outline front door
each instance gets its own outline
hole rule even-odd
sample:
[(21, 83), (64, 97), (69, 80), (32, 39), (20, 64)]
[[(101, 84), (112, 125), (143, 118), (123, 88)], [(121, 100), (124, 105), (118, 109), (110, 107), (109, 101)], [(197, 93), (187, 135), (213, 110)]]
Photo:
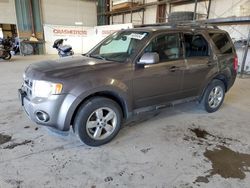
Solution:
[(155, 52), (159, 54), (160, 61), (159, 63), (141, 66), (136, 66), (134, 73), (133, 84), (133, 91), (135, 108), (139, 108), (149, 106), (165, 103), (172, 100), (178, 99), (181, 92), (181, 86), (183, 75), (183, 71), (185, 67), (184, 61), (182, 57), (182, 51), (180, 47), (180, 35), (177, 33), (164, 33), (166, 34), (161, 34), (155, 37), (144, 50), (144, 53), (149, 52)]

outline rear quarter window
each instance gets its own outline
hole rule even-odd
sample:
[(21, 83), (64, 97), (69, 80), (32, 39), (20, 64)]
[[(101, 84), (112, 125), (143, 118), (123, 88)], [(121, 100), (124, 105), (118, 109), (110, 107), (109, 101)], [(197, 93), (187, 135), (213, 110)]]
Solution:
[(210, 33), (209, 35), (213, 41), (215, 45), (218, 49), (221, 54), (228, 54), (233, 53), (233, 45), (231, 41), (226, 33)]

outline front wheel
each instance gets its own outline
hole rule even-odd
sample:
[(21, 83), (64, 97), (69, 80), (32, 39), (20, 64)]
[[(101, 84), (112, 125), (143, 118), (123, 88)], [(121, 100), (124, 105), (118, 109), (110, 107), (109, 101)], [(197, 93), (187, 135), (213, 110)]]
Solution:
[(85, 102), (79, 109), (76, 115), (75, 120), (73, 125), (75, 133), (79, 137), (81, 141), (90, 146), (99, 146), (107, 143), (113, 139), (118, 133), (120, 129), (122, 120), (122, 115), (120, 106), (114, 101), (110, 99), (102, 97), (95, 97)]
[(224, 100), (225, 94), (225, 86), (223, 82), (219, 80), (215, 79), (208, 85), (208, 86), (203, 97), (202, 104), (207, 112), (211, 113), (217, 111), (220, 107), (222, 104)]
[(5, 60), (10, 60), (12, 56), (11, 55), (10, 51), (6, 51), (3, 57), (1, 57)]

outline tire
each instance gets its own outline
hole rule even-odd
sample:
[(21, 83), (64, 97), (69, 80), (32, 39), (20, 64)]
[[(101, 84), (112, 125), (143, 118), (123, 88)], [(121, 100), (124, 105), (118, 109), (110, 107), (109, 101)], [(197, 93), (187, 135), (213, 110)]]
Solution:
[(12, 56), (10, 52), (8, 51), (9, 52), (6, 51), (4, 56), (2, 58), (5, 60), (10, 60)]
[(205, 110), (210, 113), (214, 112), (218, 110), (222, 104), (224, 100), (225, 94), (225, 86), (223, 82), (219, 80), (215, 79), (208, 85), (208, 86), (205, 91), (202, 101), (202, 103), (201, 103)]
[(107, 143), (111, 141), (118, 133), (120, 129), (122, 120), (122, 114), (120, 106), (114, 101), (110, 99), (102, 97), (96, 97), (87, 101), (81, 105), (76, 115), (75, 120), (73, 124), (73, 128), (76, 134), (82, 142), (90, 146), (99, 146)]
[(194, 12), (182, 11), (178, 11), (180, 12), (173, 12), (169, 14), (168, 19), (169, 22), (173, 22), (184, 21), (188, 21), (193, 20), (194, 14)]

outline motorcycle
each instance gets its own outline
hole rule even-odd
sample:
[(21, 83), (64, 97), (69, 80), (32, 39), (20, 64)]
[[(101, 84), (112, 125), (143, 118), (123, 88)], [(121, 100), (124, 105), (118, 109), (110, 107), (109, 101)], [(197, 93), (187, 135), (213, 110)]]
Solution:
[(0, 39), (0, 58), (6, 60), (10, 60), (12, 55), (11, 56), (11, 52), (10, 52), (12, 47), (12, 43), (11, 40), (7, 39)]
[(63, 57), (72, 56), (74, 53), (72, 49), (72, 46), (68, 45), (63, 45), (63, 41), (67, 41), (67, 39), (58, 39), (56, 40), (55, 40), (53, 45), (52, 47), (56, 49), (57, 49), (59, 57)]

